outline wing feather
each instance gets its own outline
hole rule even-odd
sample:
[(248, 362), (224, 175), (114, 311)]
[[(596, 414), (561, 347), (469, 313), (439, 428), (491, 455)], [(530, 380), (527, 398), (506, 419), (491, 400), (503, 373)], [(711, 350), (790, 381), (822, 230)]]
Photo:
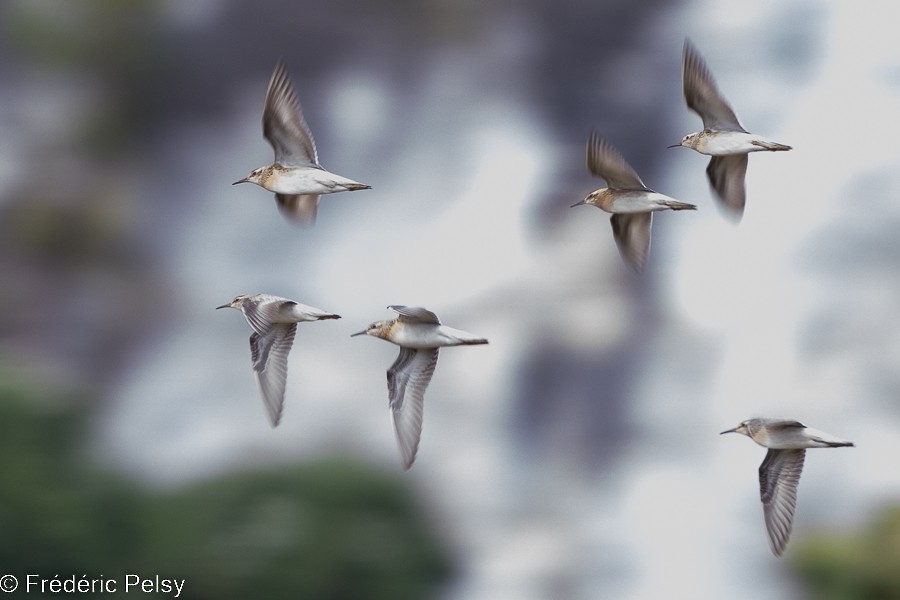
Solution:
[(805, 450), (801, 449), (779, 450), (769, 449), (765, 458), (759, 469), (760, 494), (764, 509), (765, 522), (772, 551), (777, 557), (782, 554), (790, 537), (796, 502), (797, 489), (805, 458)]
[(400, 353), (387, 373), (387, 382), (389, 394), (389, 401), (395, 433), (404, 468), (408, 470), (412, 465), (415, 459), (421, 435), (424, 405), (424, 394), (433, 374), (437, 361), (439, 352), (438, 348), (416, 350), (401, 348)]
[(261, 394), (273, 428), (279, 424), (283, 410), (287, 373), (287, 364), (288, 356), (292, 346), (297, 327), (296, 323), (280, 323), (273, 326), (266, 332), (262, 334), (255, 332), (250, 336), (251, 358), (253, 369), (256, 375)]
[(272, 146), (275, 154), (275, 162), (284, 166), (319, 166), (316, 147), (312, 134), (302, 114), (302, 110), (283, 62), (280, 58), (271, 77), (265, 100), (263, 116), (263, 130), (264, 136)]
[(257, 334), (264, 335), (279, 321), (282, 314), (282, 310), (287, 307), (296, 305), (297, 303), (289, 299), (273, 296), (268, 296), (253, 302), (245, 302), (242, 307), (242, 311), (248, 323)]
[(748, 154), (733, 154), (733, 155), (712, 156), (706, 171), (709, 182), (721, 206), (739, 220), (743, 215), (746, 195), (745, 190), (745, 179), (748, 163)]
[(611, 218), (611, 222), (614, 238), (622, 258), (631, 269), (638, 272), (642, 271), (649, 255), (651, 239), (652, 212), (644, 213), (626, 213), (614, 214)]
[(586, 147), (586, 155), (587, 167), (593, 175), (603, 178), (607, 183), (608, 187), (616, 189), (638, 189), (649, 190), (634, 170), (625, 160), (617, 149), (596, 133), (592, 132), (589, 137)]
[(319, 199), (319, 195), (315, 194), (298, 194), (294, 195), (280, 194), (275, 193), (275, 197), (278, 208), (282, 215), (289, 221), (301, 227), (310, 227), (315, 224)]
[(422, 307), (411, 307), (400, 305), (392, 305), (387, 307), (400, 315), (399, 319), (404, 322), (433, 324), (440, 325), (441, 323), (436, 314)]
[(731, 107), (719, 91), (710, 70), (702, 57), (692, 43), (686, 39), (684, 44), (682, 65), (683, 85), (683, 90), (687, 106), (702, 118), (704, 129), (722, 131), (735, 131), (746, 132)]

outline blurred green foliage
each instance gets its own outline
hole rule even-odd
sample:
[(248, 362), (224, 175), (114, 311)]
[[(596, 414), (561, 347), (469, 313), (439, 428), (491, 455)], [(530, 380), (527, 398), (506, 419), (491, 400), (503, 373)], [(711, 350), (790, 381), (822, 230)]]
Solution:
[(810, 592), (809, 597), (819, 600), (894, 600), (900, 598), (900, 506), (893, 506), (882, 510), (862, 532), (846, 536), (822, 535), (810, 536), (798, 541), (793, 567)]
[(399, 481), (364, 465), (338, 459), (268, 471), (231, 474), (169, 492), (151, 491), (92, 465), (80, 449), (85, 423), (75, 403), (39, 396), (20, 386), (0, 382), (0, 572), (16, 575), (22, 585), (27, 575), (116, 579), (121, 593), (126, 573), (186, 580), (181, 598), (289, 598), (331, 600), (367, 598), (399, 600), (428, 597), (449, 574), (450, 562), (427, 527), (409, 491)]

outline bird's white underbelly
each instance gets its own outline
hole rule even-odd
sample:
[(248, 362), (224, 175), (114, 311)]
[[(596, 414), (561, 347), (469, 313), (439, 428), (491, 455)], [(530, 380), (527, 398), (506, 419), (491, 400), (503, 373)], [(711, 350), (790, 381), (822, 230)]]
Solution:
[(422, 324), (412, 324), (406, 323), (403, 327), (395, 329), (393, 342), (403, 347), (415, 349), (435, 348), (447, 346), (461, 345), (468, 339), (474, 339), (476, 336), (463, 331), (442, 325)]
[(393, 342), (400, 346), (413, 349), (419, 349), (440, 347), (442, 340), (437, 331), (437, 326), (408, 325), (403, 327), (395, 329)]
[(757, 442), (767, 447), (773, 449), (799, 449), (828, 447), (832, 443), (843, 443), (842, 441), (816, 429), (808, 428), (804, 428), (780, 433), (779, 435), (770, 435), (762, 442)]
[(705, 139), (705, 143), (700, 151), (705, 154), (710, 155), (728, 155), (745, 153), (764, 150), (764, 148), (751, 142), (756, 141), (763, 141), (759, 137), (753, 134), (742, 132), (719, 132), (714, 135), (709, 136)]
[(297, 194), (325, 194), (347, 190), (347, 185), (356, 183), (354, 181), (321, 169), (307, 168), (299, 168), (280, 172), (267, 182), (267, 189), (276, 193), (292, 195)]
[(643, 213), (662, 210), (667, 208), (665, 203), (675, 201), (671, 197), (655, 192), (637, 192), (621, 195), (614, 199), (610, 212), (619, 214), (628, 213)]
[(312, 321), (318, 320), (322, 316), (328, 314), (316, 308), (298, 303), (282, 309), (275, 322), (284, 323), (288, 323)]

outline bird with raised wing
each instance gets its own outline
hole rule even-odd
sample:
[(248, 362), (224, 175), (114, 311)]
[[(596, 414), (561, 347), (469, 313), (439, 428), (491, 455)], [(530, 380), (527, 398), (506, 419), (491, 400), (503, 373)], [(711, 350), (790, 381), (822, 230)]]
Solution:
[(425, 392), (434, 372), (440, 348), (448, 346), (488, 344), (487, 339), (464, 331), (443, 325), (434, 313), (422, 307), (407, 307), (400, 304), (386, 307), (398, 313), (398, 318), (373, 322), (365, 329), (350, 336), (367, 335), (382, 339), (400, 346), (400, 353), (387, 372), (387, 382), (392, 419), (404, 469), (409, 470), (415, 459), (421, 435)]
[(592, 205), (612, 214), (611, 223), (615, 241), (625, 263), (635, 271), (643, 271), (649, 253), (651, 240), (652, 212), (666, 210), (694, 210), (697, 206), (675, 200), (670, 197), (656, 192), (646, 186), (634, 170), (614, 147), (597, 134), (591, 132), (586, 147), (587, 167), (592, 174), (605, 179), (608, 187), (595, 190), (573, 207), (585, 204)]
[(692, 43), (687, 38), (684, 43), (682, 65), (683, 91), (687, 106), (701, 117), (704, 130), (686, 135), (678, 144), (672, 144), (669, 148), (683, 146), (712, 157), (706, 170), (709, 183), (721, 205), (738, 220), (742, 217), (746, 201), (745, 180), (749, 153), (759, 151), (791, 151), (790, 146), (766, 140), (758, 135), (747, 132), (741, 124), (730, 105), (718, 89), (715, 81), (706, 63)]
[(301, 108), (283, 63), (280, 59), (274, 70), (266, 93), (263, 116), (263, 134), (274, 149), (274, 164), (255, 169), (246, 177), (233, 183), (254, 183), (275, 193), (277, 205), (283, 216), (298, 225), (310, 226), (315, 222), (320, 194), (370, 189), (370, 186), (327, 171), (319, 164), (316, 146), (311, 132), (303, 116)]

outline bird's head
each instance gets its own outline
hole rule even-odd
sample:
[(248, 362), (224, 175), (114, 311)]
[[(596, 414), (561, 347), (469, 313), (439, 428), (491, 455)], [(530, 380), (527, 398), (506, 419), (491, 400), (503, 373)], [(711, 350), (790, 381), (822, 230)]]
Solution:
[(266, 171), (265, 167), (261, 167), (251, 171), (249, 175), (244, 178), (234, 182), (232, 185), (236, 185), (242, 183), (254, 183), (258, 185), (262, 185), (264, 179)]
[(751, 436), (750, 429), (752, 425), (752, 420), (747, 420), (740, 423), (737, 427), (727, 430), (720, 432), (720, 434), (731, 433), (739, 433), (749, 437)]
[(692, 133), (687, 135), (678, 143), (669, 146), (666, 148), (685, 147), (692, 149), (696, 149), (699, 144), (700, 136), (700, 132), (696, 133)]
[(384, 320), (371, 323), (367, 328), (361, 331), (351, 334), (351, 337), (363, 335), (367, 335), (379, 338), (386, 339), (388, 338), (389, 331), (394, 322), (395, 321), (382, 321)]
[(216, 309), (228, 308), (232, 308), (241, 309), (244, 302), (249, 296), (245, 294), (237, 296), (230, 302), (220, 306), (216, 307)]
[(591, 192), (582, 200), (570, 206), (573, 207), (587, 204), (600, 207), (603, 203), (607, 188), (602, 188)]

